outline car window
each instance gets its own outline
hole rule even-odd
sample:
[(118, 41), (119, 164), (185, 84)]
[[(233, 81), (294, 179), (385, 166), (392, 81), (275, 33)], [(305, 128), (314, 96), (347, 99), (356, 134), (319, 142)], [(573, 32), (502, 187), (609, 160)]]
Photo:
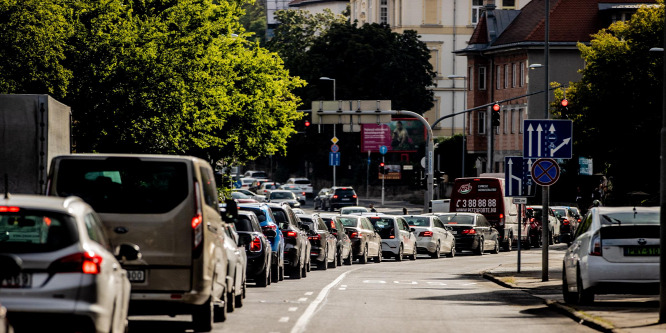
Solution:
[(370, 220), (373, 225), (375, 229), (378, 229), (378, 233), (382, 239), (390, 239), (395, 238), (394, 233), (395, 235), (395, 224), (393, 220), (394, 219), (386, 218), (371, 217)]
[(440, 228), (444, 228), (444, 227), (443, 223), (438, 219), (440, 218), (435, 217), (434, 219), (433, 217), (434, 226)]
[(449, 214), (448, 214), (444, 214), (439, 216), (443, 223), (448, 224), (452, 224), (473, 225), (474, 223), (474, 216), (472, 215)]
[(309, 180), (296, 180), (295, 179), (294, 184), (303, 184), (307, 185), (311, 183), (310, 182)]
[(487, 220), (485, 216), (481, 215), (476, 218), (478, 218), (477, 223), (480, 226), (487, 227), (491, 227), (491, 225), (489, 221)]
[[(249, 211), (255, 213), (257, 216), (259, 222), (263, 222), (266, 221), (267, 217), (266, 212), (259, 207), (240, 207), (240, 210)], [(270, 218), (267, 220), (271, 220)]]
[(427, 227), (430, 226), (430, 219), (431, 218), (427, 217), (411, 216), (413, 217), (406, 217), (405, 219), (409, 225), (414, 226), (423, 226)]
[(290, 224), (286, 213), (281, 209), (273, 209), (272, 213), (275, 220), (278, 225), (279, 225), (280, 229), (285, 229), (289, 228)]
[(411, 229), (409, 225), (408, 225), (406, 221), (402, 220), (403, 229), (406, 231), (410, 231)]
[(652, 212), (638, 211), (634, 212), (628, 211), (630, 212), (614, 212), (610, 213), (600, 214), (600, 220), (602, 225), (660, 225), (660, 216), (659, 212)]
[(335, 192), (335, 194), (339, 195), (350, 196), (355, 195), (355, 191), (352, 189), (336, 189)]
[(338, 217), (339, 221), (346, 227), (357, 227), (358, 223), (358, 219), (354, 218), (342, 217)]
[(249, 232), (254, 231), (252, 226), (251, 219), (247, 216), (243, 215), (239, 215), (235, 222), (234, 223), (238, 231), (242, 231)]
[(0, 213), (0, 252), (15, 253), (35, 253), (55, 251), (71, 245), (78, 241), (77, 227), (74, 219), (68, 215), (46, 211), (20, 209), (15, 212), (6, 212)]
[(323, 230), (328, 230), (327, 226), (326, 225), (322, 219), (318, 219), (318, 229)]
[(84, 220), (88, 235), (91, 240), (103, 246), (108, 250), (110, 248), (107, 239), (106, 235), (103, 230), (101, 226), (101, 221), (97, 220), (94, 215), (92, 213), (85, 215)]
[(588, 231), (592, 223), (592, 214), (588, 213), (583, 221), (577, 229), (575, 235), (574, 234), (574, 239), (576, 238), (580, 235)]

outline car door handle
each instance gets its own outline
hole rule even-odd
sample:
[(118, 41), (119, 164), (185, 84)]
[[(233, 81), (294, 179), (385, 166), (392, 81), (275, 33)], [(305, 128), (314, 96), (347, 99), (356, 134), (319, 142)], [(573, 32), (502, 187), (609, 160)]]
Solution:
[(217, 232), (218, 229), (209, 222), (207, 224), (207, 228), (212, 232)]

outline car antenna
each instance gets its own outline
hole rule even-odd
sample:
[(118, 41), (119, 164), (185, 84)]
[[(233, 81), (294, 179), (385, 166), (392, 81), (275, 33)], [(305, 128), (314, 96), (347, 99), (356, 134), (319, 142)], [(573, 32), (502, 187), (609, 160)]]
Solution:
[(6, 172), (4, 175), (5, 194), (5, 199), (9, 199), (9, 195), (8, 180), (8, 176)]

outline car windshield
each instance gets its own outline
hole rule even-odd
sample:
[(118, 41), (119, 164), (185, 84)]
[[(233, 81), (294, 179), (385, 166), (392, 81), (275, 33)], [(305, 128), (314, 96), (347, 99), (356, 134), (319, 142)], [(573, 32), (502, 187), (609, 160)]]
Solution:
[(301, 184), (306, 185), (310, 184), (310, 181), (308, 180), (295, 180), (294, 183), (297, 184)]
[(429, 227), (430, 225), (430, 219), (426, 217), (406, 217), (405, 220), (407, 221), (409, 225), (414, 226), (420, 226)]
[(247, 199), (251, 198), (251, 197), (243, 193), (239, 192), (232, 192), (231, 195), (233, 199)]
[(659, 212), (638, 212), (619, 212), (603, 214), (601, 216), (601, 223), (604, 225), (660, 225), (660, 216)]
[(314, 222), (311, 220), (303, 220), (301, 217), (301, 221), (303, 225), (307, 225), (310, 229), (311, 230), (315, 230)]
[(348, 227), (357, 227), (358, 221), (359, 220), (355, 218), (341, 217), (339, 218), (338, 218), (343, 225), (343, 226)]
[(268, 178), (268, 174), (267, 173), (262, 171), (257, 171), (259, 172), (252, 172), (251, 175), (254, 178)]
[(50, 252), (58, 250), (73, 244), (78, 240), (78, 236), (75, 222), (72, 217), (63, 214), (45, 211), (17, 209), (15, 212), (0, 213), (0, 252), (15, 253), (27, 253)]
[(439, 216), (443, 223), (446, 224), (452, 224), (473, 225), (474, 223), (474, 216), (470, 215), (449, 214), (445, 214)]
[[(240, 207), (241, 210), (250, 211), (256, 214), (259, 221), (259, 222), (263, 222), (267, 220), (267, 215), (265, 211), (258, 207)], [(269, 216), (268, 220), (270, 221), (272, 220)]]
[(355, 193), (353, 189), (336, 189), (335, 192), (335, 194), (343, 196), (353, 196)]
[(378, 232), (383, 239), (391, 239), (395, 238), (394, 234), (395, 230), (395, 225), (393, 220), (394, 219), (390, 218), (370, 217), (369, 219), (375, 228), (378, 229)]
[(367, 212), (369, 211), (365, 208), (357, 207), (352, 208), (344, 207), (341, 210), (341, 214), (345, 214), (360, 213)]
[(561, 217), (565, 217), (566, 216), (566, 212), (565, 209), (561, 208), (552, 208), (553, 212), (557, 215), (558, 213)]
[(294, 194), (291, 192), (275, 192), (275, 191), (270, 193), (270, 199), (294, 199)]

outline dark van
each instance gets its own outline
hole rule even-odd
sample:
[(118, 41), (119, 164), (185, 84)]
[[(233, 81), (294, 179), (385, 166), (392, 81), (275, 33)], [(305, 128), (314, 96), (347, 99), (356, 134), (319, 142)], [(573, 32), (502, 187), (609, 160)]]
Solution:
[(459, 178), (455, 179), (452, 191), (450, 205), (450, 212), (468, 212), (479, 213), (485, 216), (492, 226), (498, 230), (500, 243), (505, 251), (510, 251), (514, 242), (517, 241), (518, 216), (517, 206), (511, 202), (510, 198), (504, 196), (504, 179), (497, 176), (483, 175), (480, 177), (473, 177)]

